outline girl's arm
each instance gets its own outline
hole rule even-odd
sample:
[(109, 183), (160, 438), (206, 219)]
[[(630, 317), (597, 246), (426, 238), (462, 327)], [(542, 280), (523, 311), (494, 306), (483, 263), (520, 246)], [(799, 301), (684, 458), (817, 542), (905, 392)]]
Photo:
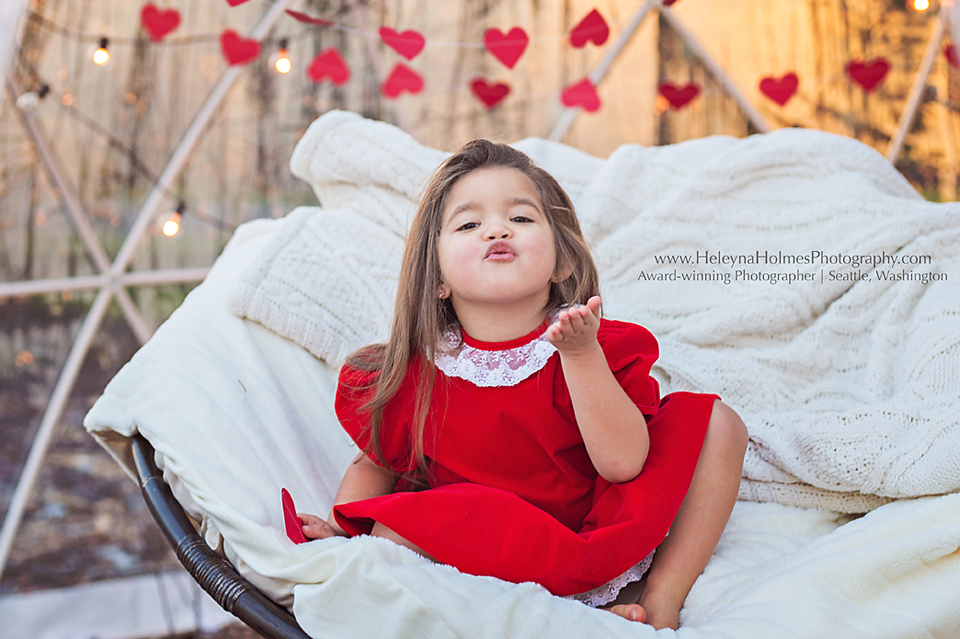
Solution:
[[(396, 476), (390, 471), (375, 464), (362, 451), (348, 468), (338, 490), (333, 506), (385, 495), (393, 492), (397, 482)], [(345, 532), (338, 526), (331, 511), (326, 521), (317, 516), (304, 513), (297, 513), (304, 523), (303, 532), (308, 538), (321, 539), (336, 535), (346, 536)]]
[(584, 306), (561, 312), (557, 322), (547, 330), (547, 339), (557, 347), (578, 425), (589, 456), (601, 476), (612, 483), (630, 481), (639, 474), (645, 462), (649, 448), (649, 439), (645, 418), (617, 381), (596, 338), (599, 322), (597, 311), (601, 299), (595, 296)]

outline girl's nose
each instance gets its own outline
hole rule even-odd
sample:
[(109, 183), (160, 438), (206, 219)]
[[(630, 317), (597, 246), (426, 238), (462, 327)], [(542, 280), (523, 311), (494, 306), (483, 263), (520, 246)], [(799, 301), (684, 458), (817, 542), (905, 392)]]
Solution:
[(488, 238), (492, 240), (499, 239), (503, 239), (508, 237), (511, 235), (509, 227), (506, 226), (499, 222), (494, 222), (488, 230), (487, 233)]

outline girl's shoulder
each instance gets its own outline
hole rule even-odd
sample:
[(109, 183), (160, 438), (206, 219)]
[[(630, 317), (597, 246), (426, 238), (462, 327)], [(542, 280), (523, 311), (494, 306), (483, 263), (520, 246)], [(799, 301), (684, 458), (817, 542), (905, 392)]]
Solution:
[(359, 389), (365, 388), (375, 384), (384, 360), (385, 344), (370, 344), (350, 353), (341, 367), (338, 376), (338, 384)]
[[(373, 344), (357, 350), (350, 355), (341, 367), (338, 376), (338, 385), (356, 391), (363, 391), (372, 389), (376, 386), (382, 370), (386, 348), (386, 344)], [(411, 356), (407, 365), (402, 386), (408, 386), (411, 378), (419, 377), (423, 356), (417, 353)]]
[(652, 333), (641, 325), (625, 321), (601, 318), (597, 336), (598, 341), (608, 358), (614, 355), (635, 354), (644, 354), (656, 358), (659, 354), (658, 344)]

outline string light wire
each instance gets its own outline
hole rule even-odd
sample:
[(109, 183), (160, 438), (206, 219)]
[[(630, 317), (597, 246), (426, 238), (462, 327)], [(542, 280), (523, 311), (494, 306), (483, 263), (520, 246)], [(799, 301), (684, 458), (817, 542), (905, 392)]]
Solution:
[[(49, 83), (42, 81), (39, 73), (34, 66), (25, 60), (23, 55), (18, 55), (17, 59), (20, 64), (38, 86), (38, 94), (57, 96), (56, 104), (67, 114), (82, 125), (92, 129), (105, 138), (109, 145), (121, 152), (129, 159), (134, 169), (153, 186), (161, 189), (164, 194), (170, 199), (182, 203), (182, 198), (167, 187), (159, 184), (159, 176), (146, 166), (134, 150), (92, 118), (84, 113), (73, 104), (68, 105), (64, 104), (61, 94), (51, 87)], [(193, 208), (191, 216), (223, 232), (232, 234), (237, 226)], [(183, 211), (179, 212), (185, 215), (187, 208), (183, 203)]]

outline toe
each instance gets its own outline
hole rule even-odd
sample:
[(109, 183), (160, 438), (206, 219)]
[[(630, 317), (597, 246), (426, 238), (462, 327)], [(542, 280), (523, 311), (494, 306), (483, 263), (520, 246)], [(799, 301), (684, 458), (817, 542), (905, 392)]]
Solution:
[(637, 604), (619, 604), (609, 609), (609, 611), (631, 621), (644, 622), (646, 619), (646, 612), (643, 607)]

